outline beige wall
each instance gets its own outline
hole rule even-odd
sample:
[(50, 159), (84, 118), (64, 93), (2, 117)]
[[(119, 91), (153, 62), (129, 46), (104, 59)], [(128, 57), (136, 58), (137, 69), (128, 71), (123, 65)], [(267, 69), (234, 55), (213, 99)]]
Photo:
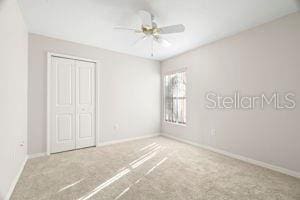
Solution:
[[(12, 191), (13, 184), (27, 156), (27, 95), (27, 43), (28, 37), (27, 30), (17, 3), (15, 0), (1, 0), (0, 3), (0, 95), (1, 93), (0, 100), (0, 199), (8, 198), (9, 193)], [(20, 145), (24, 142), (24, 146)]]
[[(277, 111), (271, 108), (244, 111), (238, 110), (223, 110), (212, 111), (206, 109), (205, 93), (211, 91), (219, 92), (224, 95), (233, 94), (236, 89), (243, 94), (256, 95), (264, 92), (269, 94), (274, 91), (283, 92), (293, 91), (297, 95), (296, 99), (300, 104), (300, 13), (296, 13), (275, 21), (241, 33), (235, 36), (221, 40), (167, 60), (162, 62), (162, 73), (172, 70), (187, 67), (187, 127), (178, 126), (162, 122), (162, 131), (176, 137), (230, 152), (291, 170), (300, 172), (300, 105), (293, 111)], [(215, 129), (217, 134), (211, 135), (211, 129)]]
[[(135, 57), (97, 48), (79, 44), (33, 34), (29, 34), (29, 84), (28, 88), (29, 92), (28, 123), (28, 147), (29, 154), (41, 153), (46, 152), (46, 114), (47, 72), (47, 52), (59, 53), (97, 60), (100, 62), (100, 122), (100, 142), (105, 142), (143, 136), (160, 132), (160, 67), (159, 62)], [(119, 124), (119, 130), (114, 130), (114, 124)]]

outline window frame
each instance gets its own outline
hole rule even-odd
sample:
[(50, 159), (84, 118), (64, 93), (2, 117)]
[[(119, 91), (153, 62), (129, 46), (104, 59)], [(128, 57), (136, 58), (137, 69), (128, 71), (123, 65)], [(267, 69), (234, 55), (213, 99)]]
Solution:
[(166, 121), (165, 102), (165, 78), (166, 76), (174, 74), (179, 73), (185, 72), (186, 74), (186, 82), (188, 82), (187, 77), (187, 68), (179, 68), (181, 69), (177, 69), (168, 71), (162, 73), (162, 82), (163, 96), (162, 94), (163, 102), (163, 122), (169, 124), (173, 125), (186, 127), (188, 122), (187, 117), (187, 88), (185, 92), (186, 100), (186, 122), (185, 124), (181, 123), (175, 122)]

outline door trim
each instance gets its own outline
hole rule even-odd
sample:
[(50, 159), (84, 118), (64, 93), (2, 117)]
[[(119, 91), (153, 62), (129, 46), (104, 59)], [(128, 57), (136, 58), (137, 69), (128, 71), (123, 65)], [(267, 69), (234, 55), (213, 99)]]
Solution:
[(99, 81), (100, 73), (100, 66), (99, 61), (95, 60), (88, 59), (70, 55), (61, 54), (49, 52), (47, 52), (47, 109), (46, 113), (47, 111), (46, 133), (47, 131), (46, 143), (47, 147), (46, 152), (47, 155), (50, 155), (51, 151), (50, 152), (51, 142), (50, 135), (51, 129), (50, 125), (51, 109), (51, 73), (50, 75), (51, 61), (52, 57), (57, 57), (69, 59), (77, 60), (95, 63), (95, 145), (98, 146), (100, 137), (100, 126), (99, 128), (100, 123), (99, 119), (100, 115), (99, 106), (100, 106), (99, 99), (100, 90), (99, 92), (100, 86), (100, 79)]

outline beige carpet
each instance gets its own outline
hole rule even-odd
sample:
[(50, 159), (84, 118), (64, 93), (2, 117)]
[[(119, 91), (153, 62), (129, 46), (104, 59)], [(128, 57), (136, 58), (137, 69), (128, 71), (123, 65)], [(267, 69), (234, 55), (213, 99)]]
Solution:
[(225, 199), (236, 200), (300, 200), (300, 180), (295, 178), (252, 165), (192, 146), (161, 137), (157, 137), (101, 147), (77, 150), (29, 160), (26, 165), (24, 170), (12, 196), (11, 200), (60, 199), (68, 200), (77, 199), (107, 199), (112, 200), (116, 199), (137, 200), (174, 200), (178, 199), (217, 200)]

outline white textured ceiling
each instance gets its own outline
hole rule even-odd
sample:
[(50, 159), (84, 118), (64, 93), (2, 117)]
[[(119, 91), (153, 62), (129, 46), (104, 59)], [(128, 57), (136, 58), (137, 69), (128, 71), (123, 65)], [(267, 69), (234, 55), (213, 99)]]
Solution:
[(114, 26), (140, 27), (140, 19), (136, 12), (141, 9), (150, 10), (155, 16), (156, 22), (160, 26), (182, 23), (187, 27), (184, 33), (163, 36), (173, 44), (169, 47), (161, 47), (158, 45), (154, 45), (154, 57), (151, 59), (162, 60), (168, 58), (199, 46), (225, 37), (280, 17), (299, 10), (299, 0), (19, 0), (20, 5), (25, 17), (30, 32), (90, 45), (98, 47), (141, 57), (150, 58), (151, 48), (149, 40), (143, 41), (133, 46), (132, 44), (141, 36), (134, 33), (124, 31), (114, 30)]

